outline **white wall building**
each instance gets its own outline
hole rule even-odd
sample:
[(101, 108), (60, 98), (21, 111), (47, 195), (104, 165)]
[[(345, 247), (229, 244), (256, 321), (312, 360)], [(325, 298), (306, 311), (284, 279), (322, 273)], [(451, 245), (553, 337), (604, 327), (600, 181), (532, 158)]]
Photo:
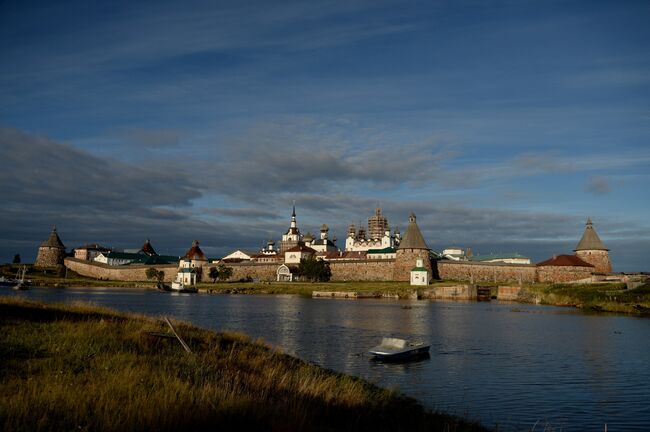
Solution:
[(416, 261), (416, 267), (412, 268), (410, 274), (410, 285), (428, 285), (430, 277), (428, 269), (423, 266), (423, 259), (419, 257)]

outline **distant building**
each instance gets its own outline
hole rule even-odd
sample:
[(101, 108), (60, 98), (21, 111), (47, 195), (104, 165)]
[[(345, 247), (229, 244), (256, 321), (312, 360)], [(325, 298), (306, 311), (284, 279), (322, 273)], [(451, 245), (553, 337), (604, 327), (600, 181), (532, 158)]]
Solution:
[(595, 272), (600, 273), (608, 273), (612, 272), (612, 268), (610, 258), (608, 253), (609, 249), (606, 248), (597, 234), (593, 226), (591, 218), (588, 218), (586, 224), (585, 230), (582, 237), (574, 250), (576, 256), (595, 266)]
[(306, 259), (312, 257), (316, 255), (316, 251), (308, 246), (302, 245), (298, 245), (294, 247), (285, 251), (284, 254), (284, 260), (285, 264), (299, 264), (302, 259)]
[(335, 252), (339, 249), (333, 241), (328, 238), (329, 234), (329, 228), (326, 224), (322, 224), (320, 228), (320, 238), (312, 241), (308, 244), (305, 244), (318, 252), (330, 253)]
[(39, 247), (37, 257), (34, 266), (39, 267), (53, 267), (64, 263), (65, 255), (65, 247), (59, 237), (55, 226), (54, 226), (47, 240), (41, 243)]
[(228, 262), (232, 263), (245, 261), (249, 261), (259, 253), (256, 251), (251, 251), (238, 249), (220, 259), (221, 262)]
[(409, 217), (409, 222), (406, 233), (397, 250), (394, 271), (394, 280), (398, 280), (406, 281), (410, 280), (410, 271), (414, 262), (421, 258), (422, 266), (427, 269), (429, 275), (433, 275), (429, 253), (430, 249), (424, 239), (417, 223), (416, 214), (412, 213)]
[(445, 249), (440, 253), (440, 257), (446, 259), (457, 261), (465, 261), (469, 258), (467, 257), (465, 250), (459, 247), (453, 246)]
[(530, 258), (526, 257), (515, 252), (515, 253), (492, 254), (484, 255), (476, 255), (470, 258), (470, 260), (475, 262), (494, 263), (526, 264), (531, 264)]
[(428, 285), (430, 279), (431, 279), (430, 275), (430, 271), (424, 266), (424, 262), (422, 258), (418, 258), (416, 261), (416, 266), (410, 270), (410, 285)]
[(90, 244), (86, 245), (80, 246), (74, 249), (74, 258), (89, 261), (93, 261), (96, 257), (103, 253), (107, 253), (111, 251), (111, 249), (97, 244)]
[(181, 257), (180, 262), (180, 267), (193, 268), (201, 268), (209, 262), (206, 256), (200, 248), (198, 240), (194, 240), (191, 247), (187, 251), (184, 256)]
[(283, 235), (282, 238), (279, 252), (282, 253), (289, 249), (299, 245), (303, 242), (302, 235), (297, 226), (295, 207), (294, 204), (292, 211), (290, 226), (286, 234)]
[(354, 224), (349, 225), (347, 237), (345, 243), (345, 251), (367, 251), (371, 249), (397, 248), (400, 244), (401, 236), (398, 228), (395, 230), (394, 235), (391, 236), (390, 230), (387, 219), (381, 213), (381, 209), (375, 209), (375, 215), (369, 218), (369, 237), (367, 237), (365, 228), (361, 226), (357, 229)]

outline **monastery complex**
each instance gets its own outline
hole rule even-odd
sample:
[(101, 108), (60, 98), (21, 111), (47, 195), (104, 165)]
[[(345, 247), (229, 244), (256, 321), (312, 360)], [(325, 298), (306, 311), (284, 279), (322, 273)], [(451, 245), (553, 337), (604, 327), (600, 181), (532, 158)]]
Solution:
[(55, 229), (40, 246), (36, 265), (45, 267), (63, 263), (71, 269), (82, 275), (111, 280), (145, 280), (144, 274), (147, 268), (154, 267), (163, 272), (165, 281), (171, 281), (182, 273), (195, 272), (197, 280), (206, 279), (210, 268), (225, 265), (233, 269), (230, 280), (291, 281), (299, 279), (298, 270), (301, 260), (308, 259), (324, 260), (330, 267), (332, 281), (408, 281), (416, 285), (429, 283), (434, 279), (465, 281), (472, 283), (489, 282), (506, 282), (513, 283), (587, 281), (598, 275), (604, 276), (612, 271), (608, 251), (595, 231), (591, 219), (587, 220), (585, 230), (572, 255), (557, 255), (533, 265), (528, 258), (517, 254), (474, 256), (470, 249), (451, 247), (437, 254), (428, 246), (419, 228), (416, 215), (411, 213), (403, 237), (397, 228), (391, 231), (388, 221), (379, 208), (368, 219), (368, 227), (349, 225), (343, 249), (339, 249), (336, 237), (330, 238), (329, 226), (322, 224), (318, 236), (300, 232), (294, 205), (288, 228), (277, 245), (273, 240), (267, 241), (264, 247), (256, 251), (236, 250), (220, 259), (208, 259), (196, 240), (183, 257), (158, 256), (148, 240), (139, 250), (116, 252), (95, 244), (76, 248), (73, 256), (66, 257), (64, 247)]

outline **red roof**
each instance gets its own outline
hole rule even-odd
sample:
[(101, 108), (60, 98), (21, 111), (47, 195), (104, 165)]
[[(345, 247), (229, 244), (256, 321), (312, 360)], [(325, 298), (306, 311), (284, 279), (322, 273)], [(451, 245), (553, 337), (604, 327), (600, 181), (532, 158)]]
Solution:
[(207, 258), (205, 255), (199, 247), (199, 244), (197, 240), (194, 240), (191, 247), (182, 258), (186, 259), (195, 260), (206, 260), (207, 262)]
[(567, 266), (590, 267), (594, 267), (593, 265), (586, 262), (578, 257), (574, 255), (557, 255), (545, 261), (538, 263), (537, 266)]
[(142, 252), (148, 255), (153, 256), (157, 255), (151, 244), (149, 239), (146, 239), (145, 243), (144, 244), (141, 249), (141, 253)]
[(316, 253), (317, 251), (311, 248), (301, 244), (296, 246), (295, 246), (285, 251), (286, 252), (305, 252)]

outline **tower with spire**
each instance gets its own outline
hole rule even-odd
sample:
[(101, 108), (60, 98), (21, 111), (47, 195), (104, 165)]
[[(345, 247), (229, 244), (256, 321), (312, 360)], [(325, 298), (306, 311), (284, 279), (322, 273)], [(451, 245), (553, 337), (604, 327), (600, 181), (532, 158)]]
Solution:
[(411, 276), (411, 270), (421, 259), (422, 267), (427, 271), (429, 276), (433, 274), (429, 253), (430, 249), (426, 243), (419, 228), (415, 214), (411, 212), (406, 232), (397, 249), (394, 270), (393, 280), (400, 281), (409, 281)]
[(593, 223), (590, 217), (588, 217), (586, 224), (585, 230), (578, 244), (574, 250), (576, 256), (590, 264), (594, 265), (595, 269), (594, 271), (598, 273), (608, 273), (612, 272), (612, 268), (608, 250), (604, 245), (593, 227)]
[(34, 266), (37, 267), (53, 267), (64, 263), (65, 255), (65, 247), (58, 235), (56, 226), (54, 226), (47, 240), (43, 241), (39, 246), (38, 253)]
[(291, 218), (290, 226), (286, 234), (282, 235), (282, 239), (280, 245), (279, 253), (283, 252), (302, 243), (303, 237), (299, 230), (297, 226), (295, 205), (294, 201)]

